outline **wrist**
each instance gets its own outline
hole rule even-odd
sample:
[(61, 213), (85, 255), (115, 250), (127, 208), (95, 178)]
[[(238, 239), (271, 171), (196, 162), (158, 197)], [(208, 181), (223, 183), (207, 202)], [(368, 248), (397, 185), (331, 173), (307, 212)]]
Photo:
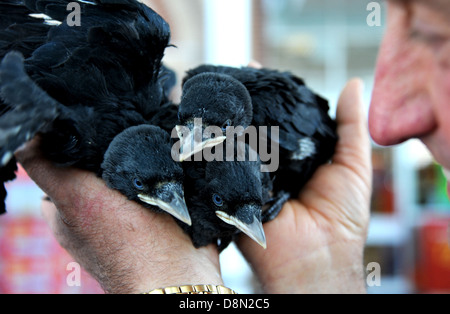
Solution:
[(210, 246), (197, 249), (192, 247), (182, 251), (175, 249), (163, 255), (165, 260), (153, 261), (151, 265), (145, 266), (142, 276), (139, 277), (130, 293), (146, 293), (153, 290), (169, 287), (175, 287), (189, 285), (203, 285), (222, 286), (223, 282), (220, 272), (219, 259), (216, 247)]

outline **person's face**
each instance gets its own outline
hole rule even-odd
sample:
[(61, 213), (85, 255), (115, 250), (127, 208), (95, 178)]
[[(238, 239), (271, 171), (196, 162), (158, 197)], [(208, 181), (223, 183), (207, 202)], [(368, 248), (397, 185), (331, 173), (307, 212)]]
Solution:
[(419, 138), (430, 149), (436, 160), (446, 168), (450, 170), (450, 0), (388, 0), (388, 21), (387, 32), (380, 51), (376, 74), (376, 78), (369, 117), (369, 127), (373, 140), (381, 145), (394, 145), (412, 138)]

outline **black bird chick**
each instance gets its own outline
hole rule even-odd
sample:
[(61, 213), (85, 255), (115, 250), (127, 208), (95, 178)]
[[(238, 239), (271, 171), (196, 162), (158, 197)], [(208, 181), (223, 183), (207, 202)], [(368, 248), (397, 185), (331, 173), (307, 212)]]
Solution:
[[(228, 126), (242, 126), (245, 128), (252, 123), (253, 113), (252, 100), (248, 91), (242, 84), (228, 75), (207, 73), (197, 75), (190, 79), (185, 79), (183, 85), (183, 92), (178, 114), (179, 122), (177, 126), (178, 135), (181, 140), (181, 149), (180, 160), (183, 161), (206, 148), (210, 148), (220, 144), (226, 140), (226, 131)], [(223, 132), (221, 135), (210, 138), (205, 130), (209, 127), (219, 127)], [(201, 119), (201, 138), (195, 133), (195, 119)], [(186, 131), (188, 127), (189, 136), (185, 136)]]
[(171, 154), (172, 143), (168, 133), (156, 126), (142, 125), (129, 128), (115, 137), (105, 154), (104, 161), (102, 165), (103, 172), (102, 177), (109, 187), (119, 191), (130, 199), (157, 211), (163, 210), (188, 225), (192, 223), (185, 201), (183, 184), (184, 174), (180, 163), (174, 161)]
[[(271, 175), (274, 180), (274, 195), (284, 199), (285, 192), (295, 198), (301, 189), (320, 165), (329, 161), (333, 154), (337, 142), (336, 123), (328, 115), (328, 103), (305, 86), (304, 81), (288, 72), (284, 73), (269, 69), (237, 68), (205, 65), (189, 71), (184, 81), (182, 98), (179, 108), (179, 130), (183, 127), (191, 128), (193, 119), (201, 119), (203, 129), (210, 126), (217, 126), (223, 129), (223, 136), (216, 136), (211, 139), (205, 138), (199, 143), (192, 139), (195, 132), (191, 132), (190, 136), (181, 138), (181, 147), (191, 147), (191, 142), (195, 142), (194, 149), (187, 152), (182, 152), (182, 161), (206, 147), (217, 145), (225, 140), (227, 128), (231, 126), (246, 128), (252, 126), (279, 127), (279, 138), (271, 138), (273, 133), (269, 132), (267, 141), (270, 145), (272, 139), (279, 147), (279, 169)], [(274, 210), (272, 218), (276, 215)]]
[[(153, 205), (159, 201), (160, 208), (189, 223), (179, 186), (170, 193), (164, 190), (165, 184), (178, 177), (171, 177), (167, 171), (172, 168), (178, 175), (176, 164), (150, 172), (142, 171), (143, 164), (129, 162), (134, 159), (142, 161), (142, 152), (129, 147), (124, 148), (129, 159), (117, 157), (114, 166), (133, 174), (142, 173), (142, 178), (134, 178), (114, 176), (113, 163), (106, 163), (101, 167), (110, 144), (118, 134), (122, 135), (111, 149), (120, 145), (128, 140), (122, 138), (126, 134), (133, 136), (134, 130), (121, 134), (128, 128), (145, 124), (160, 124), (167, 128), (170, 123), (164, 113), (173, 111), (166, 98), (171, 82), (166, 79), (168, 71), (162, 65), (162, 58), (170, 40), (170, 28), (163, 18), (147, 6), (135, 0), (107, 0), (77, 1), (81, 8), (81, 26), (69, 26), (66, 21), (68, 0), (9, 0), (0, 3), (0, 53), (3, 58), (0, 69), (0, 181), (5, 182), (14, 178), (15, 162), (13, 154), (22, 145), (40, 133), (42, 138), (41, 150), (48, 159), (61, 166), (71, 166), (94, 172), (100, 177), (107, 171), (106, 177), (111, 185), (132, 199)], [(143, 184), (149, 184), (152, 179), (160, 183), (158, 194), (145, 193), (146, 186), (137, 196), (129, 192)], [(161, 158), (169, 165), (171, 160), (169, 155)], [(2, 183), (0, 196), (4, 197), (6, 193)], [(3, 202), (0, 203), (0, 212), (5, 210)], [(37, 19), (35, 15), (43, 16), (45, 20)], [(117, 182), (121, 177), (125, 182)], [(108, 162), (113, 159), (109, 154)], [(132, 138), (127, 143), (134, 143)]]
[(184, 162), (183, 167), (185, 171), (185, 186), (186, 200), (192, 220), (192, 226), (182, 226), (187, 233), (191, 236), (193, 243), (196, 247), (204, 246), (213, 243), (217, 243), (220, 251), (224, 249), (238, 233), (243, 232), (266, 249), (266, 240), (262, 224), (263, 214), (263, 207), (268, 201), (271, 188), (271, 181), (267, 174), (260, 171), (261, 165), (259, 161), (223, 161), (201, 162)]

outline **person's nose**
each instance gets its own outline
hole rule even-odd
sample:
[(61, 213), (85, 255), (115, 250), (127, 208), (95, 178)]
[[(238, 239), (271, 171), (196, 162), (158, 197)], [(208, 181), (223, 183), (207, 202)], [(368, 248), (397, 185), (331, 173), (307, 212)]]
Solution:
[(429, 92), (430, 76), (432, 64), (427, 58), (427, 52), (420, 46), (409, 40), (404, 29), (395, 24), (388, 27), (387, 33), (380, 50), (371, 104), (369, 112), (369, 129), (373, 140), (380, 145), (394, 145), (410, 139), (424, 136), (435, 129), (436, 124)]

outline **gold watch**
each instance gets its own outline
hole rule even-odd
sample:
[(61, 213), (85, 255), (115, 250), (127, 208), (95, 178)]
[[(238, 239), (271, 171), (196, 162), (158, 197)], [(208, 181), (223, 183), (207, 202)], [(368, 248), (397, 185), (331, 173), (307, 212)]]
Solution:
[(233, 290), (228, 288), (220, 285), (217, 286), (213, 285), (186, 285), (182, 286), (178, 286), (170, 287), (155, 289), (151, 291), (143, 294), (238, 294)]

